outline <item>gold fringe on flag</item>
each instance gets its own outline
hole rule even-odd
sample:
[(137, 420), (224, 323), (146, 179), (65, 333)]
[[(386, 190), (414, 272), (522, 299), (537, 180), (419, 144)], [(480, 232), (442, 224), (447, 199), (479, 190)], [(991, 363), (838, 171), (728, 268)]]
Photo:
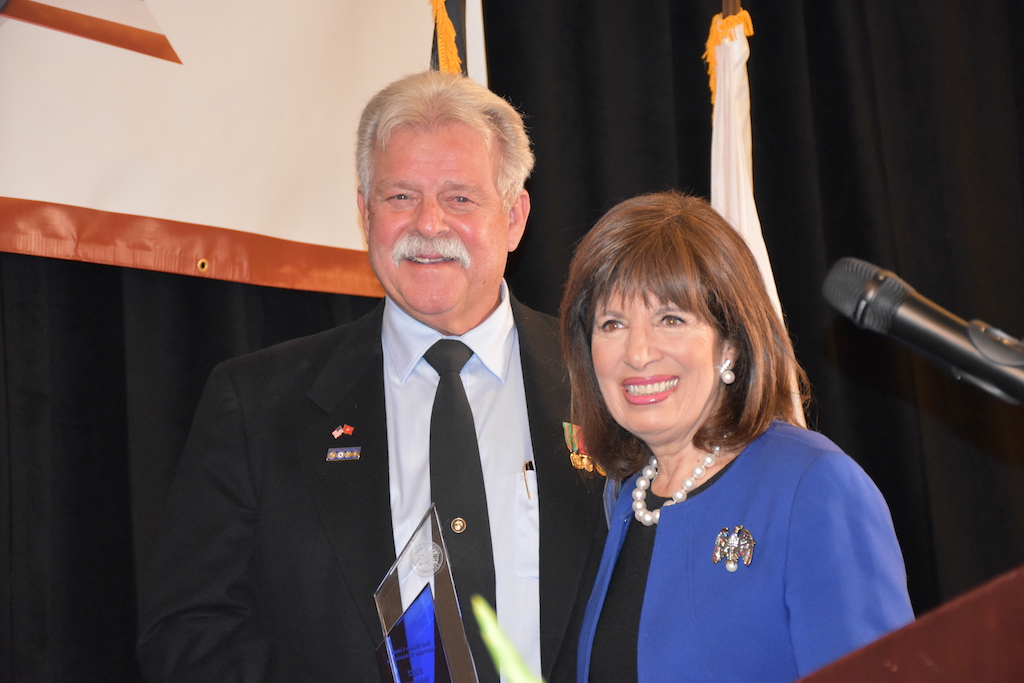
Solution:
[(735, 27), (742, 25), (746, 36), (753, 36), (752, 22), (749, 13), (743, 9), (739, 13), (723, 19), (721, 14), (716, 14), (713, 19), (706, 45), (706, 50), (701, 58), (706, 62), (709, 75), (709, 84), (712, 106), (715, 102), (716, 88), (716, 65), (715, 48), (725, 40), (731, 40), (732, 32)]
[(456, 31), (446, 9), (446, 0), (432, 0), (437, 40), (438, 70), (443, 73), (461, 73), (462, 63), (456, 42)]

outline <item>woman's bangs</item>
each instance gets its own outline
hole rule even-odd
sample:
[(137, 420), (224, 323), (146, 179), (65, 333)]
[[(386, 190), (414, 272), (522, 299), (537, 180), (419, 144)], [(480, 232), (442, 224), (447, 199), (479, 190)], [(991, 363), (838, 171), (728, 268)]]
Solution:
[(707, 317), (708, 311), (703, 288), (696, 266), (690, 254), (678, 251), (672, 243), (650, 244), (649, 248), (625, 256), (616, 268), (618, 275), (613, 290), (628, 299), (637, 298), (649, 307), (671, 302), (684, 310), (698, 315), (703, 318)]

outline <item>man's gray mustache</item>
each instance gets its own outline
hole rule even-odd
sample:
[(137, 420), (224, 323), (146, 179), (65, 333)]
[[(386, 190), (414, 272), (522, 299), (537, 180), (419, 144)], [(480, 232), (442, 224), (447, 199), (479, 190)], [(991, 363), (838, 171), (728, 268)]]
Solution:
[(470, 264), (470, 256), (464, 244), (461, 240), (450, 234), (432, 238), (428, 238), (418, 234), (411, 233), (400, 239), (393, 247), (391, 256), (396, 267), (400, 267), (402, 261), (426, 254), (435, 254), (443, 258), (457, 261), (463, 269), (468, 269)]

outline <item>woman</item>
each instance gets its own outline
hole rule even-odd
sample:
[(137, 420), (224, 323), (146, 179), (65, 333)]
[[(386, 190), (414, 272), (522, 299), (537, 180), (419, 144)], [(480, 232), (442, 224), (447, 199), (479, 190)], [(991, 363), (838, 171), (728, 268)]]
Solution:
[(807, 387), (785, 328), (767, 296), (757, 265), (741, 237), (703, 200), (671, 192), (629, 199), (610, 210), (580, 244), (573, 260), (562, 304), (562, 343), (572, 385), (574, 421), (581, 426), (588, 453), (614, 479), (624, 480), (610, 520), (610, 531), (580, 637), (578, 681), (791, 681), (913, 620), (902, 558), (885, 501), (862, 469), (824, 436), (797, 426), (802, 401), (792, 387)]

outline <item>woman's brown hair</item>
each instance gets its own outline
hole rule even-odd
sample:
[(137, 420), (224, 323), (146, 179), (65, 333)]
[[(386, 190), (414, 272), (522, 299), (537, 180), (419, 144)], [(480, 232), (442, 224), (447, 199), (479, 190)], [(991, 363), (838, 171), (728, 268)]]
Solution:
[[(797, 408), (807, 397), (807, 377), (797, 363), (788, 333), (767, 293), (758, 265), (742, 237), (704, 200), (673, 191), (640, 196), (624, 201), (607, 212), (581, 242), (574, 256), (561, 304), (561, 342), (572, 390), (572, 419), (582, 427), (586, 451), (608, 472), (624, 479), (644, 465), (650, 453), (644, 442), (618, 425), (606, 408), (593, 368), (591, 345), (596, 309), (614, 294), (626, 299), (637, 297), (649, 305), (670, 302), (696, 315), (715, 329), (720, 340), (729, 342), (735, 350), (735, 383), (725, 386), (718, 404), (693, 438), (694, 445), (707, 451), (718, 445), (724, 450), (741, 449), (765, 432), (774, 418), (797, 424)], [(793, 396), (794, 380), (800, 391), (799, 404)]]

